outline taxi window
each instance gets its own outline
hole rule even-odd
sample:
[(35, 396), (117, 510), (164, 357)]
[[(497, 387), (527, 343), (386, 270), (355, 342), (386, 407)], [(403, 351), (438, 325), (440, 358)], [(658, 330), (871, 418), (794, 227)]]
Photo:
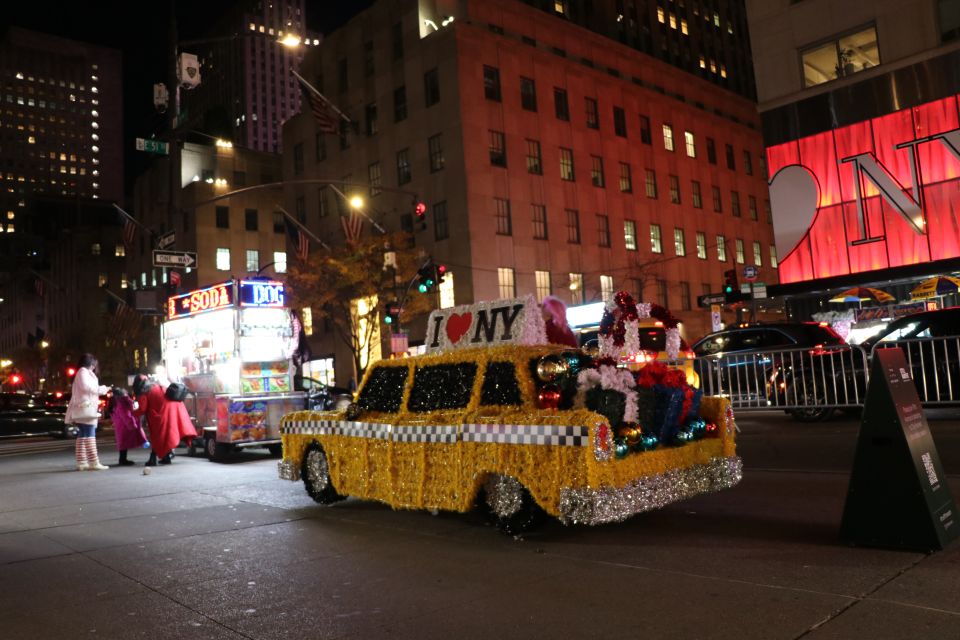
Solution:
[(486, 368), (482, 389), (480, 405), (520, 405), (522, 401), (514, 364), (510, 362), (490, 362)]
[(360, 392), (358, 403), (361, 408), (366, 410), (386, 412), (397, 412), (401, 406), (404, 387), (408, 373), (407, 367), (397, 366), (385, 367), (377, 367), (371, 372), (370, 376)]
[(408, 410), (416, 412), (425, 412), (443, 409), (453, 409), (466, 407), (471, 397), (473, 384), (476, 377), (477, 367), (476, 363), (461, 363), (416, 367), (413, 386), (408, 403)]

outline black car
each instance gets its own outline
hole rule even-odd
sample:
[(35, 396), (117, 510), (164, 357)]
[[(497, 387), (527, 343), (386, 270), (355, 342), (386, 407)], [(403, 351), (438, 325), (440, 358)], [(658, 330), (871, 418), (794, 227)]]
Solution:
[(851, 351), (840, 336), (827, 324), (811, 323), (780, 323), (743, 325), (706, 335), (692, 346), (697, 357), (696, 366), (705, 393), (728, 396), (735, 405), (755, 408), (804, 405), (804, 408), (793, 408), (786, 411), (799, 420), (808, 421), (824, 419), (833, 411), (817, 405), (829, 404), (830, 389), (850, 390), (843, 385), (844, 376), (856, 377), (851, 371), (864, 366), (854, 364)]
[(865, 341), (862, 346), (870, 355), (878, 348), (901, 347), (909, 364), (921, 401), (926, 403), (949, 404), (960, 404), (960, 332), (960, 306), (946, 309), (923, 312), (903, 317), (892, 322), (879, 333)]
[(65, 407), (47, 406), (45, 397), (23, 393), (0, 393), (0, 438), (7, 438), (37, 436), (51, 436), (64, 438), (77, 437), (77, 427), (64, 424)]

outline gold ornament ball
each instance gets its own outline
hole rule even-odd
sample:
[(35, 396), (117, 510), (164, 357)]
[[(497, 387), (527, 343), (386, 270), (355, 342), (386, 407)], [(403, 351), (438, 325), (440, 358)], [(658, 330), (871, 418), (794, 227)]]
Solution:
[(600, 354), (599, 344), (598, 341), (591, 341), (581, 347), (581, 351), (586, 355), (592, 358), (598, 358)]
[(537, 376), (541, 381), (549, 383), (556, 381), (561, 376), (567, 372), (569, 366), (566, 360), (559, 355), (552, 354), (542, 357), (537, 364)]

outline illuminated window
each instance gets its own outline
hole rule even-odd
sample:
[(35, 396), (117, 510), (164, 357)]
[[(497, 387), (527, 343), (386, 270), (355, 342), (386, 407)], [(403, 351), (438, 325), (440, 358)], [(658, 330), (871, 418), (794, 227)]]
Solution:
[(305, 335), (309, 336), (313, 335), (313, 331), (312, 310), (310, 307), (305, 307), (301, 309), (301, 317)]
[(36, 141), (34, 136), (29, 136), (28, 139), (28, 143), (31, 144), (35, 144)]
[(631, 168), (629, 164), (620, 162), (619, 165), (619, 188), (621, 192), (628, 193), (632, 193), (632, 183)]
[(666, 23), (665, 22), (665, 12), (663, 8), (662, 7), (658, 7), (657, 11), (657, 15), (658, 21), (662, 24)]
[(754, 264), (759, 267), (762, 266), (762, 251), (760, 242), (754, 241), (752, 244), (754, 260)]
[(717, 255), (718, 261), (722, 262), (726, 262), (727, 258), (725, 238), (720, 235), (716, 235), (716, 241)]
[(769, 248), (770, 261), (771, 267), (776, 268), (778, 267), (778, 263), (776, 247), (774, 245), (770, 245)]
[(119, 243), (115, 245), (115, 257), (125, 257), (125, 247), (123, 243)]
[(122, 289), (127, 289), (129, 285), (126, 272), (121, 274), (120, 285)]
[(686, 153), (688, 157), (695, 158), (696, 156), (696, 151), (695, 138), (693, 133), (685, 130), (684, 134), (686, 149)]
[(103, 273), (99, 273), (98, 276), (98, 287), (104, 287), (108, 282), (107, 274)]
[(246, 272), (257, 272), (259, 269), (259, 250), (246, 249)]
[(560, 157), (561, 179), (567, 181), (575, 181), (574, 163), (573, 154), (572, 149), (560, 148)]
[(514, 276), (514, 268), (498, 268), (498, 277), (499, 297), (508, 299), (516, 297), (516, 290)]
[(698, 231), (696, 234), (696, 239), (697, 257), (702, 260), (707, 260), (706, 234)]
[(544, 297), (552, 294), (550, 271), (535, 271), (536, 295), (538, 301), (542, 301)]
[(801, 52), (801, 58), (804, 75), (804, 86), (810, 87), (854, 74), (880, 64), (880, 59), (875, 26), (840, 37), (827, 43), (817, 45)]
[(688, 25), (686, 19), (681, 19), (680, 23), (681, 25), (681, 30), (682, 34), (687, 35), (688, 35)]
[(222, 271), (230, 271), (230, 248), (216, 248), (216, 269)]
[(454, 274), (448, 270), (444, 275), (443, 281), (439, 284), (439, 305), (441, 309), (450, 308), (455, 306)]
[(658, 254), (662, 253), (662, 236), (660, 224), (650, 224), (650, 231), (651, 251)]
[(669, 17), (669, 24), (671, 28), (676, 29), (677, 27), (677, 22), (676, 15), (670, 12)]
[(651, 169), (645, 169), (645, 190), (647, 198), (656, 199), (657, 197), (657, 187), (655, 170)]
[(706, 63), (705, 58), (703, 55), (699, 56), (699, 66), (702, 70), (706, 68)]
[(744, 264), (745, 260), (744, 247), (743, 239), (737, 238), (735, 241), (735, 246), (736, 262), (739, 264)]
[(569, 287), (571, 304), (575, 305), (582, 304), (584, 300), (583, 273), (569, 273)]
[(101, 255), (101, 247), (100, 243), (93, 243), (91, 246), (91, 255), (97, 256)]
[(674, 146), (673, 131), (672, 126), (668, 124), (664, 124), (662, 127), (664, 146), (665, 149), (669, 151), (674, 151)]
[(548, 239), (548, 232), (546, 211), (546, 207), (541, 204), (532, 204), (533, 232), (534, 239)]
[(624, 231), (625, 249), (632, 251), (637, 251), (636, 223), (632, 220), (624, 220)]
[(614, 287), (613, 277), (608, 275), (600, 275), (601, 291), (601, 297), (604, 302), (608, 301), (613, 297)]
[(685, 240), (685, 231), (681, 228), (675, 228), (674, 231), (675, 254), (682, 257), (686, 255)]
[(274, 264), (273, 267), (275, 273), (286, 273), (287, 269), (287, 263), (286, 252), (273, 252), (273, 260)]

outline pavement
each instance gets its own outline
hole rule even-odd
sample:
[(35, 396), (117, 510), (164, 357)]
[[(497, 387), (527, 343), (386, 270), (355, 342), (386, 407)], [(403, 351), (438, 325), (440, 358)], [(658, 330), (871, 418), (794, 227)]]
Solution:
[[(837, 537), (858, 426), (852, 419), (800, 426), (777, 413), (739, 416), (745, 473), (742, 483), (731, 490), (699, 497), (613, 525), (565, 527), (554, 520), (518, 539), (503, 536), (477, 515), (399, 511), (353, 499), (324, 508), (308, 499), (301, 484), (278, 480), (275, 461), (263, 452), (244, 452), (225, 465), (182, 456), (144, 476), (142, 466), (76, 473), (69, 450), (0, 457), (0, 637), (5, 640), (61, 638), (254, 639), (293, 638), (621, 638), (842, 639), (960, 639), (960, 542), (934, 554), (847, 547)], [(952, 417), (930, 422), (955, 496), (960, 496), (960, 421)], [(116, 452), (102, 443), (102, 460), (115, 461)], [(142, 464), (147, 454), (138, 450), (132, 458)]]

